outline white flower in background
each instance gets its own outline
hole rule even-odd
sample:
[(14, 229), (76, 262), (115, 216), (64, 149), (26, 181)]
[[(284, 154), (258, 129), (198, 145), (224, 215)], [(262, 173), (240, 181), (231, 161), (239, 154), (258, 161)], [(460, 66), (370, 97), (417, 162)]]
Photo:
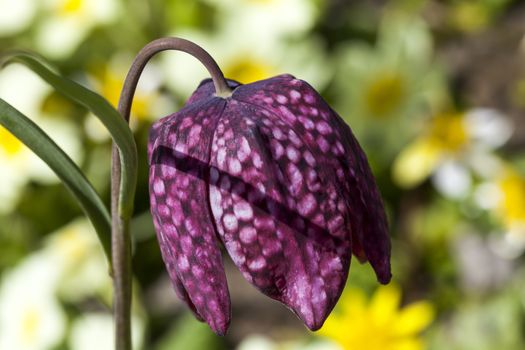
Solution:
[(17, 196), (25, 183), (26, 178), (25, 173), (18, 170), (25, 168), (29, 155), (23, 144), (4, 128), (0, 125), (0, 209), (0, 213), (10, 211), (16, 203)]
[[(212, 33), (187, 30), (180, 30), (172, 33), (173, 36), (182, 37), (195, 42), (211, 54), (222, 70), (226, 78), (237, 80), (244, 84), (271, 77), (279, 74), (288, 73), (307, 81), (321, 91), (332, 77), (331, 66), (328, 58), (323, 56), (324, 50), (320, 41), (313, 37), (299, 41), (288, 42), (275, 37), (256, 40), (238, 33), (252, 30), (264, 30), (264, 28), (255, 28), (249, 27), (240, 31), (236, 29), (237, 33), (229, 33), (225, 28), (220, 28)], [(167, 53), (162, 56), (162, 63), (167, 85), (181, 96), (187, 98), (196, 88), (202, 79), (209, 78), (209, 74), (203, 66), (194, 57), (181, 53)]]
[(261, 335), (253, 335), (247, 337), (241, 341), (236, 350), (275, 350), (278, 346), (272, 340)]
[(78, 219), (52, 233), (49, 237), (46, 242), (44, 250), (53, 260), (57, 270), (60, 271), (59, 279), (58, 292), (61, 297), (70, 301), (76, 301), (81, 300), (87, 296), (92, 296), (96, 294), (108, 294), (111, 289), (111, 281), (107, 272), (108, 266), (102, 248), (92, 225), (85, 219)]
[(73, 53), (78, 46), (93, 28), (113, 22), (116, 18), (119, 11), (119, 4), (118, 0), (41, 0), (43, 3), (43, 21), (37, 29), (36, 43), (39, 51), (45, 55), (52, 58), (63, 58)]
[(230, 39), (235, 40), (250, 41), (257, 45), (270, 39), (287, 37), (302, 34), (312, 27), (315, 21), (316, 11), (313, 1), (309, 0), (209, 0), (207, 1), (217, 7), (219, 13), (217, 17), (220, 27), (233, 37)]
[[(130, 122), (132, 128), (135, 129), (139, 122), (150, 122), (173, 112), (174, 108), (173, 104), (166, 96), (159, 93), (159, 89), (163, 81), (162, 73), (155, 62), (150, 62), (144, 70), (140, 78), (133, 100)], [(96, 91), (105, 98), (116, 108), (117, 108), (120, 95), (126, 76), (128, 70), (132, 62), (132, 57), (125, 55), (118, 55), (111, 59), (108, 63), (90, 74), (89, 81), (95, 91)], [(90, 113), (86, 119), (84, 126), (87, 134), (92, 140), (99, 142), (107, 141), (110, 137), (109, 133), (97, 117)]]
[(473, 197), (475, 203), (482, 209), (488, 210), (500, 223), (504, 232), (503, 240), (494, 240), (492, 247), (502, 256), (508, 258), (515, 258), (521, 255), (525, 249), (525, 174), (519, 171), (510, 164), (500, 161), (497, 166), (491, 166), (491, 176), (483, 181), (476, 187)]
[(262, 335), (251, 335), (242, 340), (236, 349), (239, 350), (343, 350), (338, 344), (328, 340), (317, 340), (306, 343), (304, 340), (293, 340), (276, 342)]
[[(74, 321), (72, 326), (68, 349), (73, 350), (114, 350), (114, 328), (112, 315), (103, 313), (92, 313), (90, 314), (84, 314)], [(132, 317), (132, 329), (133, 345), (134, 349), (141, 349), (143, 340), (144, 326), (140, 319)]]
[(436, 168), (434, 175), (432, 177), (432, 181), (434, 186), (440, 193), (446, 197), (454, 199), (459, 199), (466, 198), (470, 193), (472, 182), (471, 174), (467, 168), (458, 161), (450, 160), (444, 160), (442, 164)]
[[(108, 267), (101, 247), (94, 230), (86, 219), (78, 219), (49, 235), (42, 250), (32, 254), (13, 269), (5, 273), (0, 286), (0, 349), (35, 350), (52, 349), (64, 339), (67, 321), (56, 295), (70, 302), (78, 302), (89, 296), (109, 297), (111, 293), (111, 283), (108, 273)], [(73, 324), (69, 341), (70, 349), (76, 350), (89, 349), (113, 349), (113, 323), (111, 314), (99, 313), (97, 314), (85, 314), (76, 319)], [(132, 316), (134, 343), (138, 350), (142, 345), (145, 325), (141, 317)]]
[(484, 237), (477, 232), (473, 232), (456, 236), (452, 243), (452, 251), (458, 270), (460, 285), (464, 291), (475, 294), (481, 294), (490, 291), (495, 290), (509, 282), (513, 275), (514, 269), (514, 265), (512, 261), (501, 256), (493, 245), (498, 243), (498, 238), (501, 239), (501, 235), (492, 235), (488, 237)]
[(38, 4), (36, 4), (34, 0), (0, 0), (0, 37), (13, 35), (28, 28), (28, 27), (32, 22), (38, 9)]
[(371, 158), (372, 162), (389, 163), (399, 150), (421, 130), (421, 124), (426, 116), (446, 101), (446, 87), (442, 73), (434, 62), (432, 34), (426, 23), (419, 18), (388, 11), (383, 16), (379, 28), (375, 45), (352, 40), (340, 45), (338, 51), (338, 68), (334, 81), (334, 90), (337, 111), (350, 126)]
[[(73, 160), (77, 162), (81, 159), (82, 153), (77, 130), (72, 121), (68, 120), (61, 115), (50, 115), (43, 112), (41, 108), (45, 99), (51, 92), (51, 88), (33, 73), (23, 66), (13, 64), (0, 71), (0, 97), (15, 107), (40, 126)], [(8, 212), (15, 204), (21, 189), (30, 180), (35, 180), (45, 184), (57, 183), (59, 180), (49, 167), (4, 128), (0, 127), (0, 212)]]
[(509, 120), (497, 111), (491, 109), (479, 108), (462, 113), (444, 114), (433, 117), (430, 121), (425, 133), (407, 146), (397, 157), (393, 166), (393, 176), (396, 183), (405, 188), (414, 187), (431, 176), (434, 185), (439, 192), (448, 198), (457, 199), (464, 198), (472, 192), (472, 173), (485, 178), (497, 170), (498, 161), (492, 152), (497, 148), (503, 145), (511, 136), (512, 128)]
[[(206, 0), (217, 9), (217, 26), (209, 31), (199, 31), (177, 26), (170, 35), (189, 39), (200, 45), (214, 57), (227, 78), (237, 80), (245, 84), (284, 73), (288, 73), (305, 80), (321, 90), (332, 77), (331, 70), (333, 65), (322, 55), (325, 51), (321, 40), (311, 35), (305, 37), (304, 33), (312, 27), (315, 21), (316, 11), (312, 1), (298, 0)], [(163, 65), (169, 87), (186, 99), (195, 89), (202, 79), (209, 78), (209, 74), (195, 58), (179, 53), (163, 54)]]
[(5, 273), (0, 285), (0, 349), (35, 350), (51, 349), (61, 341), (64, 335), (66, 322), (64, 314), (54, 295), (58, 277), (57, 267), (49, 255), (42, 253), (32, 255), (15, 268)]

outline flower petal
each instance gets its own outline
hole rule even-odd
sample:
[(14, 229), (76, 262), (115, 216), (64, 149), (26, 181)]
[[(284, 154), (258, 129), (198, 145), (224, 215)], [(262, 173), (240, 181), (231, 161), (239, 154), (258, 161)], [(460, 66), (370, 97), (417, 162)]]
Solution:
[(400, 152), (394, 161), (392, 171), (392, 175), (395, 182), (400, 186), (404, 188), (412, 188), (418, 185), (426, 179), (436, 169), (443, 158), (445, 150), (438, 144), (429, 138), (423, 137), (415, 141)]
[(398, 336), (403, 336), (410, 337), (422, 331), (431, 324), (434, 318), (434, 310), (431, 303), (424, 301), (420, 301), (408, 305), (399, 312), (397, 321), (393, 326), (393, 332)]
[(425, 349), (425, 343), (420, 339), (412, 337), (408, 337), (408, 338), (395, 341), (392, 345), (392, 350), (421, 350)]
[[(192, 312), (196, 318), (200, 321), (204, 321), (196, 309), (179, 277), (177, 273), (176, 259), (173, 255), (172, 249), (170, 249), (169, 244), (165, 239), (165, 236), (159, 234), (159, 244), (164, 261), (174, 289), (178, 297), (185, 302)], [(161, 228), (156, 216), (153, 216), (153, 221), (156, 232), (161, 232)], [(153, 166), (150, 170), (150, 172), (153, 172)]]
[(351, 130), (310, 85), (289, 75), (283, 75), (240, 87), (235, 90), (233, 97), (238, 100), (257, 105), (281, 116), (284, 122), (303, 138), (327, 176), (344, 195), (345, 199), (340, 205), (346, 205), (351, 219), (348, 223), (351, 227), (353, 252), (361, 261), (369, 260), (381, 283), (388, 283), (391, 277), (390, 268), (390, 243), (385, 213), (380, 195), (365, 154), (360, 147)]
[(394, 322), (397, 316), (401, 300), (401, 290), (395, 285), (390, 285), (386, 286), (381, 286), (377, 289), (372, 298), (369, 306), (371, 314), (375, 322), (380, 325), (386, 325)]
[(327, 174), (331, 169), (323, 169), (314, 151), (277, 115), (259, 107), (237, 101), (234, 97), (228, 104), (214, 134), (210, 163), (213, 167), (210, 176), (210, 202), (219, 234), (234, 262), (240, 269), (246, 279), (265, 294), (290, 306), (311, 330), (316, 330), (321, 326), (337, 301), (346, 281), (351, 254), (351, 247), (347, 211), (336, 204), (343, 201), (336, 185)]
[(350, 171), (348, 181), (350, 185), (350, 189), (346, 196), (352, 199), (351, 209), (356, 213), (353, 219), (354, 226), (353, 245), (357, 240), (363, 249), (367, 259), (374, 269), (378, 280), (381, 284), (386, 284), (390, 282), (392, 276), (390, 263), (391, 247), (388, 231), (388, 225), (384, 208), (380, 193), (371, 170), (366, 156), (353, 135), (350, 128), (339, 118), (340, 127), (347, 130), (341, 134), (347, 139), (345, 146), (348, 165)]
[(225, 106), (225, 100), (218, 98), (209, 98), (188, 106), (174, 115), (164, 118), (153, 127), (150, 142), (150, 193), (152, 214), (155, 218), (158, 238), (163, 257), (178, 295), (182, 297), (200, 318), (204, 319), (217, 334), (225, 334), (230, 320), (230, 300), (223, 265), (209, 208), (208, 195), (209, 158), (213, 132)]

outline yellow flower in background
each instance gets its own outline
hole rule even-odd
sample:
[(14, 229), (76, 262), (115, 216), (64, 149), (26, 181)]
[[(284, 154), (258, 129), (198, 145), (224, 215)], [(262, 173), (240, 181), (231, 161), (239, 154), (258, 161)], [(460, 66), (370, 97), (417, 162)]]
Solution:
[(116, 18), (119, 12), (119, 0), (48, 0), (43, 2), (43, 20), (38, 26), (35, 39), (39, 51), (48, 57), (60, 59), (71, 55), (93, 28), (113, 22)]
[[(139, 122), (150, 122), (159, 118), (173, 111), (172, 103), (164, 96), (158, 92), (162, 79), (157, 67), (154, 62), (148, 64), (142, 75), (134, 96), (131, 113), (130, 125), (134, 130)], [(93, 70), (89, 78), (90, 82), (96, 91), (109, 101), (117, 109), (120, 95), (127, 73), (127, 68), (131, 65), (131, 61), (128, 57), (116, 56), (111, 59), (107, 64)], [(94, 115), (89, 114), (85, 124), (85, 129), (88, 136), (95, 141), (104, 141), (109, 140), (110, 136), (108, 132), (101, 122)]]
[(508, 167), (503, 171), (503, 176), (499, 179), (498, 184), (501, 191), (501, 196), (498, 205), (498, 212), (508, 226), (522, 226), (525, 230), (525, 177), (519, 173), (514, 169)]
[(382, 18), (374, 45), (353, 40), (342, 44), (337, 52), (338, 66), (334, 81), (334, 93), (336, 100), (336, 109), (350, 126), (372, 159), (379, 163), (390, 163), (400, 149), (419, 132), (424, 118), (430, 111), (439, 107), (446, 99), (445, 81), (442, 73), (433, 62), (433, 47), (432, 36), (426, 23), (414, 16), (406, 16), (394, 11), (385, 10)]
[(416, 302), (400, 308), (401, 298), (401, 290), (393, 284), (379, 287), (368, 302), (362, 290), (355, 288), (347, 288), (343, 294), (335, 311), (326, 321), (319, 334), (329, 338), (348, 350), (421, 350), (425, 348), (424, 343), (420, 335), (422, 331), (430, 325), (434, 318), (434, 313), (432, 305), (425, 301)]
[(431, 122), (428, 139), (430, 143), (435, 145), (435, 147), (441, 149), (445, 152), (450, 153), (456, 153), (461, 151), (463, 147), (465, 147), (469, 138), (468, 125), (464, 119), (464, 115), (459, 113), (455, 113), (451, 114), (444, 114), (436, 116)]
[(428, 128), (425, 134), (417, 139), (402, 151), (397, 158), (394, 164), (393, 173), (394, 178), (398, 184), (404, 187), (411, 187), (418, 184), (429, 176), (438, 166), (441, 161), (448, 156), (454, 157), (467, 146), (468, 138), (467, 124), (462, 113), (451, 113), (435, 116), (429, 123)]
[[(303, 36), (315, 24), (316, 10), (313, 1), (293, 0), (204, 0), (216, 10), (216, 24), (212, 30), (190, 28), (181, 26), (176, 23), (169, 35), (186, 38), (204, 47), (215, 59), (227, 77), (245, 83), (249, 83), (284, 73), (288, 73), (308, 81), (318, 89), (322, 89), (331, 80), (333, 66), (326, 55), (325, 43), (314, 35)], [(209, 73), (194, 58), (187, 55), (177, 53), (163, 55), (163, 65), (168, 86), (185, 100), (194, 91), (200, 81), (209, 77)]]
[[(68, 329), (68, 320), (60, 301), (65, 301), (71, 304), (99, 298), (105, 303), (111, 303), (111, 280), (107, 272), (108, 266), (102, 249), (92, 226), (86, 219), (78, 219), (48, 235), (43, 248), (29, 255), (16, 266), (3, 274), (0, 283), (0, 349), (34, 350), (52, 349), (61, 344)], [(68, 349), (78, 350), (83, 349), (111, 349), (114, 345), (112, 330), (112, 314), (102, 313), (86, 313), (72, 321), (70, 339)], [(141, 348), (145, 326), (141, 313), (141, 304), (133, 303), (133, 322), (134, 344), (137, 349)]]
[(216, 7), (218, 11), (218, 19), (221, 28), (231, 33), (235, 33), (237, 37), (243, 37), (251, 40), (258, 45), (261, 41), (265, 41), (276, 38), (280, 39), (292, 35), (302, 34), (313, 26), (315, 21), (316, 10), (313, 1), (306, 0), (205, 0)]
[[(260, 31), (260, 27), (251, 26), (239, 31), (239, 29), (226, 26), (211, 32), (183, 29), (178, 29), (171, 34), (171, 36), (183, 37), (198, 44), (211, 53), (221, 68), (226, 78), (237, 80), (243, 83), (249, 83), (274, 76), (279, 74), (288, 73), (308, 81), (318, 89), (322, 89), (328, 82), (332, 76), (331, 67), (327, 58), (323, 56), (324, 49), (321, 42), (313, 38), (294, 43), (285, 40), (279, 36), (269, 37), (265, 36), (258, 40), (250, 33)], [(195, 90), (201, 80), (209, 78), (209, 74), (203, 66), (191, 56), (179, 53), (162, 55), (162, 66), (166, 76), (166, 84), (181, 97), (185, 99)]]
[(505, 230), (504, 241), (500, 249), (503, 254), (510, 258), (518, 258), (525, 250), (525, 176), (510, 166), (503, 167), (503, 174), (496, 183), (499, 189), (499, 196), (495, 197), (498, 199), (496, 203), (495, 212), (502, 222)]
[(243, 84), (246, 84), (271, 77), (276, 74), (275, 67), (273, 67), (267, 63), (257, 58), (252, 57), (248, 54), (246, 55), (240, 55), (235, 59), (227, 63), (227, 65), (223, 67), (224, 75), (230, 79), (236, 80)]
[[(64, 118), (63, 111), (56, 110), (52, 112), (45, 112), (42, 108), (44, 102), (51, 92), (51, 88), (36, 75), (20, 65), (13, 64), (4, 68), (0, 73), (0, 97), (15, 107), (39, 125), (74, 161), (78, 162), (83, 155), (77, 130), (73, 122)], [(50, 184), (58, 183), (59, 180), (50, 168), (4, 128), (0, 126), (0, 212), (9, 212), (15, 205), (24, 185), (31, 180), (35, 180), (41, 183)]]
[(23, 147), (24, 147), (21, 141), (20, 141), (14, 136), (6, 129), (2, 126), (0, 126), (0, 150), (6, 158), (11, 158), (15, 156), (21, 152)]
[(481, 209), (491, 214), (499, 225), (493, 235), (492, 247), (499, 255), (508, 259), (514, 259), (520, 256), (525, 250), (525, 175), (512, 164), (508, 163), (501, 159), (496, 159), (492, 163), (486, 162), (484, 166), (491, 169), (486, 178), (477, 185), (474, 191), (473, 196), (474, 203)]
[(64, 299), (71, 301), (76, 301), (81, 300), (86, 297), (91, 297), (95, 295), (107, 295), (111, 289), (111, 281), (109, 275), (100, 272), (108, 269), (104, 254), (92, 225), (85, 219), (77, 219), (50, 234), (43, 250), (53, 261), (59, 274), (57, 289), (57, 293)]
[(66, 321), (65, 314), (54, 294), (58, 278), (58, 273), (55, 263), (45, 254), (37, 253), (30, 256), (17, 266), (4, 274), (1, 281), (0, 290), (0, 349), (23, 349), (28, 350), (51, 349), (59, 344), (66, 330)]
[(399, 72), (392, 71), (379, 74), (371, 79), (371, 81), (364, 87), (365, 101), (366, 108), (370, 115), (376, 118), (386, 118), (390, 116), (402, 106), (406, 97), (406, 84), (405, 77)]
[[(220, 30), (212, 34), (193, 30), (177, 30), (172, 36), (182, 37), (195, 42), (211, 53), (219, 65), (226, 78), (233, 79), (243, 83), (249, 83), (254, 81), (271, 77), (279, 72), (275, 64), (275, 54), (273, 59), (269, 59), (270, 54), (264, 52), (260, 46), (253, 47), (253, 41), (241, 44), (236, 36), (229, 38)], [(185, 100), (196, 88), (202, 79), (209, 78), (209, 74), (205, 68), (191, 56), (179, 53), (163, 55), (163, 67), (167, 77), (166, 84)]]
[(428, 122), (425, 132), (408, 145), (397, 155), (392, 168), (393, 177), (396, 183), (402, 187), (409, 188), (416, 186), (431, 176), (437, 191), (450, 198), (464, 198), (469, 192), (471, 188), (471, 171), (486, 172), (484, 164), (490, 159), (491, 152), (502, 145), (509, 139), (512, 132), (512, 128), (509, 120), (495, 110), (479, 108), (460, 113), (448, 113), (435, 116)]
[[(105, 66), (97, 76), (96, 84), (102, 96), (108, 100), (117, 109), (121, 90), (123, 86), (126, 75), (126, 71), (121, 69), (117, 70), (113, 67)], [(142, 85), (141, 88), (136, 91), (133, 101), (131, 114), (136, 118), (143, 120), (151, 117), (149, 112), (154, 98), (148, 91), (147, 93)]]
[(370, 124), (375, 119), (381, 119), (378, 123), (384, 124), (384, 119), (390, 119), (397, 123), (414, 115), (414, 106), (424, 103), (431, 97), (432, 90), (436, 88), (434, 77), (435, 71), (431, 65), (433, 47), (432, 38), (426, 23), (418, 19), (387, 12), (382, 19), (379, 29), (377, 41), (373, 46), (353, 41), (342, 44), (339, 54), (341, 70), (336, 77), (335, 83), (341, 96), (343, 112), (350, 122), (356, 122), (360, 119), (366, 119)]

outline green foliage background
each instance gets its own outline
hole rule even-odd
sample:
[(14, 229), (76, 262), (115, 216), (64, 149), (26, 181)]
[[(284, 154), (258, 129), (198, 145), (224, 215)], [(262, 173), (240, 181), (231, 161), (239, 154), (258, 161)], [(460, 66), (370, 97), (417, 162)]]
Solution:
[[(368, 155), (387, 207), (392, 232), (394, 282), (402, 288), (404, 304), (418, 299), (430, 302), (436, 310), (435, 320), (421, 336), (428, 349), (522, 349), (525, 345), (525, 277), (523, 252), (525, 248), (525, 130), (522, 121), (525, 109), (525, 3), (515, 0), (406, 0), (402, 1), (244, 0), (233, 1), (125, 0), (98, 1), (76, 0), (26, 0), (29, 9), (0, 0), (0, 12), (17, 19), (0, 23), (0, 50), (25, 47), (48, 56), (64, 75), (104, 95), (113, 105), (132, 57), (149, 41), (162, 36), (179, 36), (194, 40), (213, 55), (228, 77), (247, 83), (287, 71), (312, 83), (351, 126)], [(283, 307), (266, 299), (244, 283), (228, 262), (234, 318), (229, 335), (220, 339), (190, 317), (171, 290), (154, 235), (148, 204), (146, 149), (148, 129), (153, 121), (176, 111), (207, 72), (182, 53), (166, 53), (154, 59), (139, 88), (131, 122), (139, 150), (139, 176), (133, 224), (136, 316), (143, 349), (232, 349), (254, 334), (261, 334), (283, 348), (293, 348), (286, 341), (308, 342), (315, 338)], [(3, 285), (10, 282), (8, 276), (32, 256), (49, 248), (48, 243), (59, 229), (82, 215), (79, 206), (53, 176), (43, 177), (11, 139), (0, 132), (0, 277)], [(106, 134), (87, 111), (50, 90), (37, 94), (23, 88), (19, 71), (9, 75), (0, 72), (0, 95), (21, 109), (28, 100), (34, 107), (28, 115), (58, 139), (108, 203), (109, 199), (110, 142)], [(109, 313), (109, 292), (106, 287), (73, 300), (56, 293), (66, 323), (70, 325), (85, 312)], [(372, 294), (376, 284), (370, 267), (353, 262), (348, 283)], [(73, 349), (71, 327), (64, 327), (56, 343), (34, 348)]]

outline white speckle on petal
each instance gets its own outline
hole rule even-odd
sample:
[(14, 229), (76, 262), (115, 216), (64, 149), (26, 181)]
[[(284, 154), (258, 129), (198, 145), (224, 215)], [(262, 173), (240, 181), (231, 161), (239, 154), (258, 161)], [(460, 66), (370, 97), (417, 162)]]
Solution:
[(288, 101), (287, 97), (283, 95), (277, 95), (276, 98), (277, 102), (281, 104), (286, 104)]
[(242, 166), (239, 160), (235, 158), (233, 158), (229, 160), (228, 168), (231, 174), (234, 175), (238, 175), (240, 174), (242, 170)]
[(299, 202), (297, 206), (298, 211), (301, 215), (306, 216), (310, 215), (316, 209), (317, 203), (315, 197), (310, 193), (309, 193), (303, 197)]
[(291, 90), (289, 94), (290, 94), (290, 98), (292, 99), (292, 102), (294, 102), (301, 98), (301, 93), (296, 90)]
[(317, 138), (317, 142), (319, 146), (323, 153), (326, 153), (330, 148), (330, 146), (327, 140), (323, 137), (320, 136)]
[(262, 160), (259, 153), (255, 152), (252, 152), (252, 158), (253, 164), (256, 168), (260, 169), (262, 166), (263, 165)]
[(300, 154), (298, 150), (294, 147), (292, 146), (288, 146), (286, 149), (286, 153), (289, 160), (295, 163), (297, 163), (298, 162), (300, 158)]
[(307, 93), (308, 94), (304, 94), (303, 97), (305, 101), (306, 102), (310, 104), (314, 104), (315, 102), (315, 96), (313, 94)]
[(161, 196), (165, 194), (165, 189), (164, 182), (159, 178), (155, 178), (153, 185), (153, 189), (156, 195)]
[(305, 151), (303, 154), (303, 156), (306, 162), (312, 167), (316, 166), (315, 165), (315, 160), (313, 156), (310, 151)]
[(248, 158), (251, 152), (251, 149), (249, 144), (246, 138), (243, 137), (241, 141), (240, 146), (237, 152), (237, 155), (240, 161), (243, 162)]
[(284, 136), (284, 135), (280, 129), (278, 128), (274, 128), (272, 131), (273, 136), (278, 140), (283, 140)]
[(249, 261), (248, 266), (251, 270), (259, 270), (265, 267), (266, 266), (266, 262), (264, 258), (261, 256), (251, 261)]
[(183, 271), (187, 271), (189, 267), (189, 263), (187, 258), (185, 255), (181, 255), (178, 260), (178, 264), (177, 264), (179, 269)]
[(332, 131), (332, 129), (329, 124), (323, 121), (321, 121), (317, 123), (316, 126), (317, 131), (323, 135), (326, 135), (331, 133)]
[(280, 158), (283, 154), (284, 153), (284, 149), (280, 142), (279, 142), (275, 140), (271, 140), (270, 143), (271, 148), (273, 155), (276, 159)]
[(239, 238), (242, 242), (246, 244), (250, 244), (254, 242), (255, 241), (257, 236), (256, 231), (253, 227), (249, 226), (245, 227), (240, 231)]
[(225, 216), (224, 214), (223, 221), (222, 219), (224, 225), (227, 230), (232, 231), (236, 230), (238, 227), (238, 222), (236, 216), (235, 216), (231, 214), (226, 214)]
[(223, 148), (221, 148), (217, 153), (217, 163), (221, 166), (219, 167), (224, 168), (224, 165), (226, 157), (226, 150)]
[(240, 202), (234, 204), (234, 212), (235, 216), (241, 220), (248, 220), (252, 219), (253, 215), (253, 211), (249, 203), (244, 201), (240, 201)]
[(210, 186), (210, 204), (213, 215), (218, 218), (222, 216), (223, 212), (222, 206), (221, 205), (221, 201), (222, 197), (220, 192), (216, 186)]

